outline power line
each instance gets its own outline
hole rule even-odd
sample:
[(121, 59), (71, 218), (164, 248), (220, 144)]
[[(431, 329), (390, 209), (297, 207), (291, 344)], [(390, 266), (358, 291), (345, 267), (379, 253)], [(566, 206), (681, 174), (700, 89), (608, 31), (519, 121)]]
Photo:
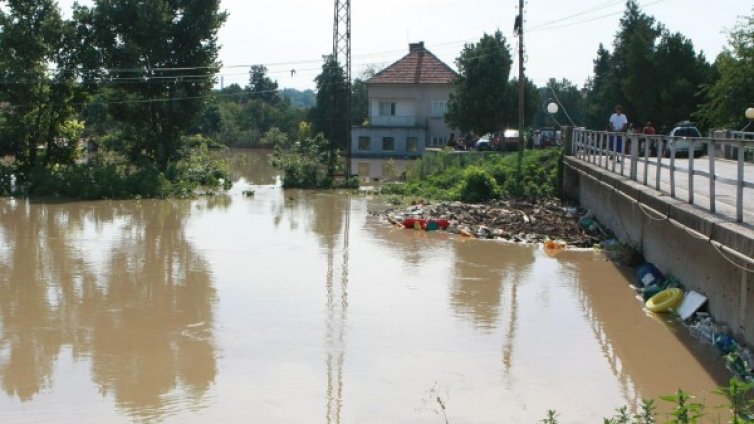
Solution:
[[(624, 12), (622, 9), (622, 11), (610, 13), (579, 21), (559, 25), (551, 26), (545, 26), (539, 27), (535, 29), (529, 30), (535, 32), (542, 31), (546, 31), (568, 27), (570, 26), (582, 24), (599, 20), (617, 15), (623, 14)], [(656, 4), (664, 2), (670, 0), (657, 0), (638, 5), (645, 8)]]

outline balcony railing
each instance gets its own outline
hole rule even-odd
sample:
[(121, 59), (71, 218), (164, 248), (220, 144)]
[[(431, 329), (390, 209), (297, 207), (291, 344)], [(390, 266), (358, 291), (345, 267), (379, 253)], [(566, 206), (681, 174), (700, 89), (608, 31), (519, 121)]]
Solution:
[(401, 116), (381, 115), (379, 116), (372, 116), (370, 122), (372, 126), (378, 126), (401, 127), (417, 127), (417, 120), (416, 116)]
[[(576, 158), (623, 176), (676, 198), (685, 199), (688, 203), (702, 207), (710, 212), (733, 217), (739, 223), (746, 221), (752, 223), (752, 213), (754, 209), (754, 196), (744, 196), (745, 190), (754, 188), (754, 164), (747, 163), (747, 153), (754, 145), (754, 140), (726, 138), (692, 138), (604, 132), (576, 129), (573, 133), (572, 153)], [(684, 153), (688, 158), (679, 158)]]

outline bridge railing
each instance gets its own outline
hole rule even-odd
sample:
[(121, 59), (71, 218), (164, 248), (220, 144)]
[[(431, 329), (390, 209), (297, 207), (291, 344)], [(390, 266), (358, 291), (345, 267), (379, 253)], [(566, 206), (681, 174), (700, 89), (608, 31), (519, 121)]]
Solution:
[[(745, 211), (744, 190), (754, 188), (752, 177), (754, 168), (746, 166), (747, 153), (754, 145), (754, 141), (740, 138), (696, 138), (609, 132), (574, 129), (570, 152), (572, 156), (596, 166), (624, 176), (676, 198), (683, 196), (688, 203), (702, 207), (712, 213), (719, 213), (721, 208), (735, 209), (735, 221), (743, 224)], [(747, 168), (750, 174), (747, 180)]]

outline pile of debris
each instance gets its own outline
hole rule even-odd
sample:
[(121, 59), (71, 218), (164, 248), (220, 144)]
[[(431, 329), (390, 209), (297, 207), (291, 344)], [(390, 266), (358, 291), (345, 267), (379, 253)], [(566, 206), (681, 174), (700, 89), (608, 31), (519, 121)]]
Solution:
[(750, 349), (741, 343), (737, 342), (729, 328), (725, 324), (717, 322), (707, 311), (700, 311), (707, 303), (707, 297), (700, 293), (691, 290), (685, 291), (680, 282), (671, 276), (666, 276), (651, 263), (646, 263), (637, 268), (635, 286), (645, 301), (646, 308), (655, 313), (669, 313), (678, 317), (689, 329), (691, 333), (703, 342), (715, 347), (724, 358), (726, 367), (741, 380), (750, 383), (754, 382), (754, 355)]
[(380, 214), (387, 221), (396, 225), (401, 225), (408, 219), (448, 220), (449, 224), (447, 231), (458, 234), (488, 239), (501, 239), (519, 243), (539, 243), (549, 240), (559, 240), (571, 246), (580, 247), (591, 247), (608, 238), (608, 233), (584, 211), (564, 204), (558, 200), (525, 201), (521, 200), (509, 200), (486, 204), (466, 204), (459, 202), (432, 204), (417, 204), (405, 209), (390, 209)]

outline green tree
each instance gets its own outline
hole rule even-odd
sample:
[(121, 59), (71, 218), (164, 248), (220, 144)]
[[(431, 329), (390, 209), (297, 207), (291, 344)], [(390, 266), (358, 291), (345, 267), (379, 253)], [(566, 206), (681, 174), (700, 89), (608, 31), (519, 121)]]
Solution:
[(110, 113), (122, 124), (130, 155), (136, 158), (145, 158), (155, 164), (160, 171), (165, 172), (171, 163), (178, 161), (186, 150), (182, 148), (181, 139), (201, 112), (214, 84), (214, 76), (219, 68), (217, 34), (227, 15), (219, 10), (219, 0), (153, 0), (148, 2), (95, 0), (93, 8), (79, 6), (75, 13), (87, 33), (92, 34), (100, 53), (97, 65), (104, 69), (102, 77), (119, 82), (108, 99)]
[(631, 122), (640, 128), (646, 121), (653, 121), (656, 127), (670, 127), (680, 120), (688, 119), (699, 103), (696, 93), (710, 80), (712, 74), (704, 56), (696, 53), (692, 43), (681, 34), (669, 32), (651, 16), (643, 13), (635, 0), (629, 0), (613, 43), (613, 53), (600, 44), (594, 64), (594, 75), (587, 84), (586, 113), (586, 124), (593, 128), (604, 129), (614, 104), (622, 104)]
[(366, 82), (360, 78), (356, 78), (353, 83), (352, 90), (351, 108), (352, 120), (352, 125), (362, 125), (368, 118), (368, 92)]
[[(525, 81), (524, 102), (524, 127), (531, 127), (534, 121), (534, 117), (539, 107), (540, 99), (539, 91), (534, 83), (527, 78)], [(519, 83), (517, 78), (510, 81), (511, 91), (513, 91), (513, 101), (516, 106), (516, 110), (518, 110), (519, 93), (517, 88)], [(515, 127), (518, 127), (518, 121), (517, 119)]]
[(509, 77), (512, 61), (508, 44), (500, 31), (496, 31), (493, 35), (485, 34), (476, 44), (466, 44), (456, 62), (460, 75), (453, 84), (453, 90), (450, 95), (446, 120), (450, 125), (463, 131), (473, 131), (479, 134), (497, 131), (517, 123), (517, 105), (513, 101), (515, 95), (509, 81)]
[[(648, 117), (656, 116), (656, 94), (655, 89), (660, 82), (656, 78), (654, 61), (655, 43), (662, 31), (661, 26), (657, 25), (654, 18), (642, 12), (636, 0), (629, 0), (626, 4), (626, 10), (620, 21), (620, 28), (614, 41), (614, 50), (612, 56), (612, 69), (616, 77), (613, 82), (618, 84), (615, 90), (617, 96), (616, 103), (621, 103), (626, 111), (630, 113), (629, 118), (632, 122), (639, 122), (646, 121)], [(605, 123), (609, 117), (604, 116)]]
[[(71, 123), (77, 113), (77, 103), (84, 100), (86, 94), (77, 82), (76, 30), (72, 22), (63, 20), (56, 2), (52, 0), (8, 0), (0, 11), (0, 82), (0, 104), (5, 104), (0, 109), (1, 122), (0, 137), (6, 140), (0, 148), (0, 153), (15, 155), (23, 178), (29, 169), (39, 164), (70, 163), (74, 159), (80, 131), (70, 131), (81, 126)], [(39, 151), (43, 155), (40, 162)]]
[(654, 99), (657, 103), (651, 116), (643, 116), (644, 120), (638, 123), (643, 123), (650, 120), (659, 127), (671, 128), (679, 121), (688, 120), (698, 108), (702, 98), (699, 94), (701, 87), (709, 83), (712, 77), (711, 67), (702, 53), (697, 54), (691, 41), (679, 33), (664, 33), (657, 47), (653, 61), (655, 68), (655, 79), (662, 83), (655, 87)]
[(270, 79), (267, 75), (268, 69), (263, 65), (255, 65), (251, 67), (248, 90), (251, 100), (258, 100), (273, 105), (278, 105), (282, 100), (282, 99), (278, 90), (278, 83)]
[[(539, 97), (540, 101), (535, 115), (534, 122), (535, 127), (553, 126), (559, 123), (566, 125), (572, 125), (571, 120), (578, 126), (583, 125), (584, 121), (584, 102), (581, 92), (576, 85), (566, 79), (558, 80), (554, 79), (550, 79), (545, 86), (539, 89)], [(549, 101), (559, 102), (559, 110), (554, 117), (557, 123), (550, 116), (545, 109)]]
[(743, 114), (747, 107), (751, 107), (754, 102), (754, 84), (752, 80), (754, 73), (754, 7), (751, 16), (743, 18), (729, 34), (729, 45), (717, 58), (714, 65), (714, 71), (719, 75), (719, 79), (705, 87), (704, 94), (704, 102), (695, 116), (701, 119), (710, 127), (740, 129), (744, 124)]
[(329, 141), (329, 151), (327, 156), (328, 164), (328, 173), (331, 178), (334, 174), (336, 169), (335, 159), (337, 150), (347, 148), (349, 140), (346, 140), (347, 131), (346, 98), (348, 94), (348, 87), (344, 70), (331, 54), (325, 57), (321, 73), (315, 79), (317, 87), (317, 105), (310, 110), (309, 118), (314, 128), (315, 133), (322, 133), (325, 139)]
[(594, 66), (594, 75), (588, 82), (586, 86), (587, 90), (587, 96), (585, 108), (586, 118), (586, 125), (591, 128), (600, 129), (605, 129), (607, 125), (606, 111), (610, 111), (616, 103), (618, 88), (616, 75), (612, 71), (612, 54), (600, 43), (597, 53), (597, 56), (593, 62)]

